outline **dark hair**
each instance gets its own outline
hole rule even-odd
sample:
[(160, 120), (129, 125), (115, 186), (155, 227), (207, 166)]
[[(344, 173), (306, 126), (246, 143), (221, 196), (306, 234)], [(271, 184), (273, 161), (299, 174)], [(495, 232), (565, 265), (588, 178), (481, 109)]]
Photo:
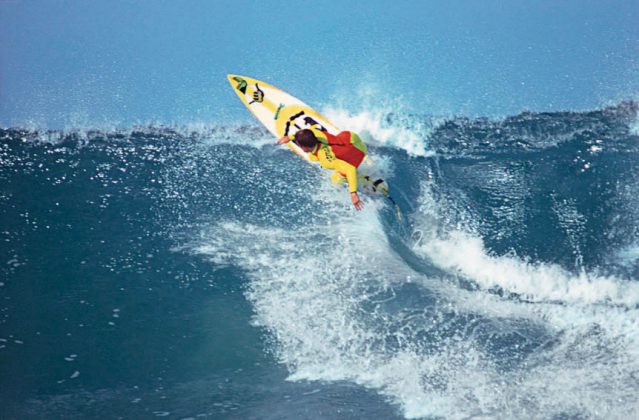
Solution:
[(317, 145), (318, 141), (316, 137), (312, 131), (308, 129), (304, 129), (296, 132), (294, 138), (294, 142), (298, 145), (302, 147), (313, 147)]

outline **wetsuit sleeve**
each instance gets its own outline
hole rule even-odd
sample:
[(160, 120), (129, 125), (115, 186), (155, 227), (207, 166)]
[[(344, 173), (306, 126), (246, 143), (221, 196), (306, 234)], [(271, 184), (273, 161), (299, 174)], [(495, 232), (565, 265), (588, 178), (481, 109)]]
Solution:
[(349, 192), (357, 192), (357, 172), (356, 168), (352, 165), (346, 162), (338, 159), (335, 163), (335, 169), (346, 176), (349, 188)]
[(327, 144), (328, 142), (327, 138), (323, 131), (319, 130), (320, 129), (316, 127), (318, 126), (314, 126), (310, 128), (310, 129), (318, 140), (322, 143)]

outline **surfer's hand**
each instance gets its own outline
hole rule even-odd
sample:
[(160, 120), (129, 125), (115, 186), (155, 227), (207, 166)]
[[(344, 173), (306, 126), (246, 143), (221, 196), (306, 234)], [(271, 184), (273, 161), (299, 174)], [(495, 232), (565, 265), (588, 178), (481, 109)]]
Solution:
[(351, 195), (351, 199), (354, 206), (358, 211), (362, 210), (364, 206), (363, 207), (363, 203), (359, 198), (357, 192), (352, 192)]
[(288, 136), (284, 136), (277, 140), (277, 143), (278, 145), (287, 143), (291, 140), (290, 139)]

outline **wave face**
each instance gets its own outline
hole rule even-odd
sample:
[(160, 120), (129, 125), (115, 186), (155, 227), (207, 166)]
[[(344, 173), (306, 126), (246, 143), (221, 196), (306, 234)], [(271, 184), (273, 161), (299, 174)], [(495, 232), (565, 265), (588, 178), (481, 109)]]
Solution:
[[(366, 116), (338, 113), (341, 126), (356, 125), (385, 173), (405, 218), (399, 222), (388, 203), (368, 199), (363, 213), (352, 212), (345, 191), (336, 191), (325, 175), (286, 150), (274, 147), (268, 133), (255, 127), (148, 128), (117, 131), (39, 132), (15, 129), (1, 129), (0, 171), (3, 292), (2, 351), (16, 362), (0, 368), (0, 389), (19, 377), (19, 386), (7, 396), (11, 413), (45, 416), (79, 413), (98, 416), (99, 408), (122, 414), (255, 416), (268, 407), (280, 418), (295, 418), (309, 405), (328, 415), (467, 418), (478, 416), (506, 418), (632, 418), (639, 409), (639, 139), (636, 103), (626, 103), (592, 112), (527, 113), (497, 121), (460, 118), (437, 120), (421, 116), (389, 113), (366, 124)], [(264, 388), (279, 387), (298, 401), (285, 406)], [(272, 378), (284, 366), (286, 381)]]

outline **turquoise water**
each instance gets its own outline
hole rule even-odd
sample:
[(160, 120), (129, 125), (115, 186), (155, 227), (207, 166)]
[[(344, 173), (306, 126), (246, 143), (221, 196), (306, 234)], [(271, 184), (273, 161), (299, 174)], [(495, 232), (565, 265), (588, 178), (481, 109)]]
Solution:
[(0, 130), (0, 298), (0, 395), (3, 418), (421, 418), (499, 417), (626, 418), (636, 414), (639, 368), (637, 311), (639, 307), (638, 157), (637, 106), (624, 102), (616, 107), (581, 113), (527, 113), (500, 120), (434, 119), (416, 115), (387, 114), (373, 122), (334, 113), (340, 125), (356, 127), (370, 146), (405, 214), (400, 223), (388, 203), (367, 199), (363, 213), (352, 211), (346, 192), (334, 189), (323, 173), (275, 145), (269, 134), (255, 126), (179, 128), (149, 127), (125, 130), (46, 132), (12, 129)]

